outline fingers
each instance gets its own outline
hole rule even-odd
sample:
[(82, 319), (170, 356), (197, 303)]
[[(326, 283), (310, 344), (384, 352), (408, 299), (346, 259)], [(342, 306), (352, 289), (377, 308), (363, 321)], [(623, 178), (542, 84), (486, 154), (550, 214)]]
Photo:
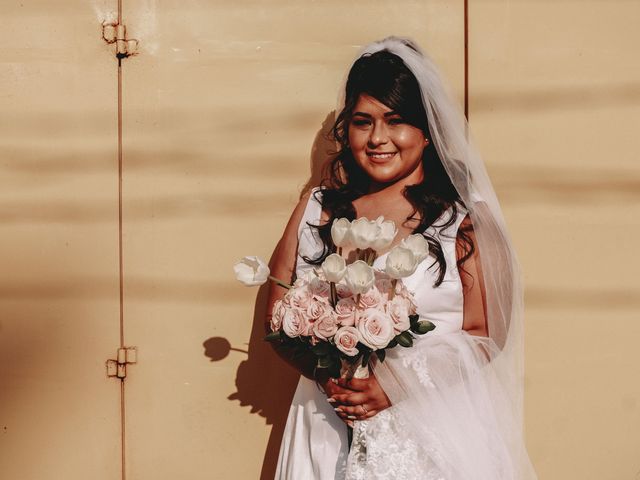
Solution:
[(372, 417), (380, 411), (373, 409), (367, 409), (366, 414), (360, 406), (356, 407), (340, 406), (335, 409), (337, 414), (342, 420), (346, 422), (356, 420), (365, 420)]
[(368, 398), (365, 394), (361, 393), (348, 393), (346, 394), (337, 394), (330, 397), (335, 400), (335, 404), (339, 405), (348, 406), (352, 406), (359, 405), (366, 402)]
[(325, 387), (325, 392), (328, 397), (333, 397), (337, 395), (347, 395), (355, 392), (352, 390), (346, 389), (335, 384), (329, 381)]
[(337, 383), (340, 387), (352, 390), (359, 391), (363, 391), (367, 389), (369, 384), (369, 379), (358, 379), (354, 378), (347, 380), (343, 378), (339, 378)]
[(342, 387), (337, 384), (337, 379), (330, 378), (325, 380), (321, 383), (321, 387), (327, 396), (329, 397), (336, 394), (345, 394), (352, 393), (355, 391), (350, 389)]

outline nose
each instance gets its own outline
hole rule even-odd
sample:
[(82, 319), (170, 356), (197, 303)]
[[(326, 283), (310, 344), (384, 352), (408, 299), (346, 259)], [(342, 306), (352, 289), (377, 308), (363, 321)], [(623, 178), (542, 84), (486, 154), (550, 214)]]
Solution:
[(388, 135), (387, 128), (385, 122), (376, 121), (378, 122), (374, 122), (373, 127), (370, 134), (368, 143), (370, 148), (374, 148), (379, 145), (387, 143), (388, 139)]

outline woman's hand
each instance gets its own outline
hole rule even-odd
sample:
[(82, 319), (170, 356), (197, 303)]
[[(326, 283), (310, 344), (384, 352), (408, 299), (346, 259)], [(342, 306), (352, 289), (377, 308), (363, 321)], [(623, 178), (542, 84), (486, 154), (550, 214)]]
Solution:
[(335, 400), (333, 404), (338, 414), (345, 422), (349, 423), (353, 420), (363, 420), (372, 417), (381, 411), (391, 406), (391, 402), (378, 382), (375, 376), (372, 373), (367, 379), (352, 379), (348, 381), (339, 378), (337, 386), (351, 391), (344, 393), (335, 393), (328, 398)]
[[(338, 379), (330, 377), (325, 373), (323, 372), (318, 375), (317, 381), (329, 399), (330, 399), (338, 395), (348, 395), (356, 392), (356, 391), (338, 384)], [(347, 425), (351, 426), (352, 421), (342, 417), (338, 411), (335, 411)], [(332, 406), (336, 407), (335, 401), (330, 401)]]

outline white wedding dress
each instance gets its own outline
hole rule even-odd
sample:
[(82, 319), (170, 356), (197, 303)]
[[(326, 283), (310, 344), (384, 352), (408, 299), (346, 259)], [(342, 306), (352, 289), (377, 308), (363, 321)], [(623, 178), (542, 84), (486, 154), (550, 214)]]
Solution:
[[(457, 231), (467, 212), (459, 211), (455, 223), (446, 229), (438, 228), (438, 221), (427, 231), (439, 238), (447, 265), (444, 281), (437, 288), (433, 287), (437, 274), (432, 257), (425, 259), (411, 276), (403, 280), (415, 297), (419, 315), (435, 324), (437, 329), (416, 339), (412, 348), (396, 347), (388, 351), (385, 361), (374, 366), (375, 374), (393, 405), (366, 421), (355, 421), (351, 451), (347, 442), (347, 427), (338, 417), (324, 394), (313, 381), (301, 376), (292, 402), (282, 440), (275, 479), (283, 480), (414, 480), (478, 480), (535, 479), (518, 427), (508, 411), (508, 404), (486, 358), (486, 352), (496, 348), (489, 338), (471, 336), (463, 330), (463, 293), (456, 262), (455, 244)], [(312, 266), (303, 261), (302, 256), (316, 258), (323, 247), (316, 230), (306, 223), (318, 224), (322, 208), (312, 193), (298, 231), (299, 239), (296, 274), (302, 277)], [(384, 268), (385, 254), (376, 259), (373, 267)], [(388, 392), (384, 385), (399, 385), (404, 387)], [(450, 213), (446, 211), (442, 218), (447, 219)]]

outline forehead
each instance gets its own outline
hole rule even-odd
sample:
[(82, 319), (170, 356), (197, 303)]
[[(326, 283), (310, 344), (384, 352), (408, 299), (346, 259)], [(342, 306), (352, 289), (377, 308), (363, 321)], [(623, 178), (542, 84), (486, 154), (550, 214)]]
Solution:
[(355, 112), (364, 112), (373, 115), (378, 114), (383, 115), (384, 113), (388, 113), (392, 111), (392, 109), (378, 100), (366, 94), (360, 94), (356, 103), (353, 110), (355, 114)]

